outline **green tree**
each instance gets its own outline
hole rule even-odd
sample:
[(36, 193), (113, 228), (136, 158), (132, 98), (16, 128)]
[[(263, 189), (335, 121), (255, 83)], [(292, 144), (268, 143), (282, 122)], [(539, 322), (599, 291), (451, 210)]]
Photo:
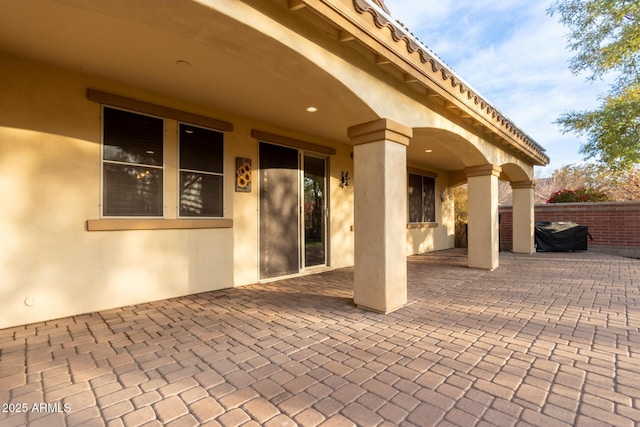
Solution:
[(575, 54), (570, 63), (570, 69), (575, 74), (585, 71), (591, 71), (589, 79), (594, 80), (609, 77), (613, 78), (609, 93), (603, 96), (599, 108), (589, 111), (571, 111), (560, 116), (557, 121), (564, 133), (571, 132), (586, 136), (587, 141), (581, 148), (581, 153), (588, 158), (597, 158), (616, 173), (627, 171), (635, 164), (640, 163), (640, 3), (636, 0), (557, 0), (548, 10), (549, 15), (558, 14), (560, 22), (569, 27), (568, 46)]
[(467, 227), (466, 227), (468, 220), (468, 184), (464, 184), (453, 188), (454, 207), (455, 227), (454, 234), (455, 232), (455, 247), (460, 248), (467, 247)]

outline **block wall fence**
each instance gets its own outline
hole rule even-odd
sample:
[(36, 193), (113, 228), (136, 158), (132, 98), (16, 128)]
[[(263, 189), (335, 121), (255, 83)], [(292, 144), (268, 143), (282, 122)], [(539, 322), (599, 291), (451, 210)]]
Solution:
[[(588, 250), (601, 250), (627, 256), (640, 257), (640, 202), (606, 202), (602, 203), (571, 203), (543, 204), (535, 206), (535, 222), (550, 221), (554, 222), (569, 221), (586, 226), (594, 241), (588, 240)], [(512, 206), (500, 206), (499, 210), (500, 218), (500, 250), (512, 250)]]

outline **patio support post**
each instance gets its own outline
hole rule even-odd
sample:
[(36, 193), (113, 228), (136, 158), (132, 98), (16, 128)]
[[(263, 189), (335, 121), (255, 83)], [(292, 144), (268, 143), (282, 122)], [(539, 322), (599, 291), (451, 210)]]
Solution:
[(498, 178), (501, 172), (501, 167), (490, 164), (480, 166), (470, 167), (465, 169), (468, 185), (468, 267), (492, 270), (499, 266), (499, 235), (498, 212)]
[(373, 121), (348, 128), (348, 135), (354, 146), (354, 219), (355, 245), (354, 276), (354, 302), (358, 307), (382, 313), (389, 313), (403, 307), (407, 301), (406, 229), (407, 219), (407, 189), (406, 148), (412, 135), (412, 129), (387, 119)]
[(512, 182), (511, 185), (513, 192), (513, 206), (512, 210), (513, 214), (513, 252), (519, 253), (530, 254), (535, 251), (534, 244), (535, 217), (534, 214), (534, 195), (535, 181), (524, 181)]

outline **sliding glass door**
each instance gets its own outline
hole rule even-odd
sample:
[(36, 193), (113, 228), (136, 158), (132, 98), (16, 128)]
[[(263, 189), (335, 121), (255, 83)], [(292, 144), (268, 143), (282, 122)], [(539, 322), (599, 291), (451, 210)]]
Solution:
[(260, 211), (259, 215), (260, 225), (260, 278), (265, 279), (299, 273), (303, 268), (327, 265), (326, 249), (327, 245), (326, 232), (327, 205), (326, 176), (326, 159), (305, 154), (297, 149), (261, 142), (260, 147), (260, 184), (259, 195)]
[(316, 157), (304, 156), (304, 178), (303, 182), (304, 212), (304, 255), (305, 267), (308, 267), (326, 264), (326, 192), (325, 159)]

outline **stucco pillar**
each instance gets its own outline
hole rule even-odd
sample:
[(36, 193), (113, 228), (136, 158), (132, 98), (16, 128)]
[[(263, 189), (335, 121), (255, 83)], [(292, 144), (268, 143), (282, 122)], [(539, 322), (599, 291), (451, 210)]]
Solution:
[(534, 191), (535, 185), (534, 181), (520, 181), (511, 183), (513, 194), (512, 210), (513, 216), (513, 252), (520, 253), (530, 254), (535, 251), (534, 244), (535, 220), (534, 209)]
[(387, 119), (381, 119), (375, 121), (354, 126), (348, 129), (348, 135), (354, 145), (354, 224), (355, 240), (354, 285), (354, 302), (359, 307), (383, 313), (388, 313), (400, 308), (407, 303), (406, 229), (407, 219), (407, 189), (406, 148), (412, 135), (412, 129)]
[(490, 165), (483, 165), (465, 169), (468, 185), (468, 267), (492, 270), (498, 267), (499, 263), (498, 186), (498, 180), (501, 170), (500, 166)]

